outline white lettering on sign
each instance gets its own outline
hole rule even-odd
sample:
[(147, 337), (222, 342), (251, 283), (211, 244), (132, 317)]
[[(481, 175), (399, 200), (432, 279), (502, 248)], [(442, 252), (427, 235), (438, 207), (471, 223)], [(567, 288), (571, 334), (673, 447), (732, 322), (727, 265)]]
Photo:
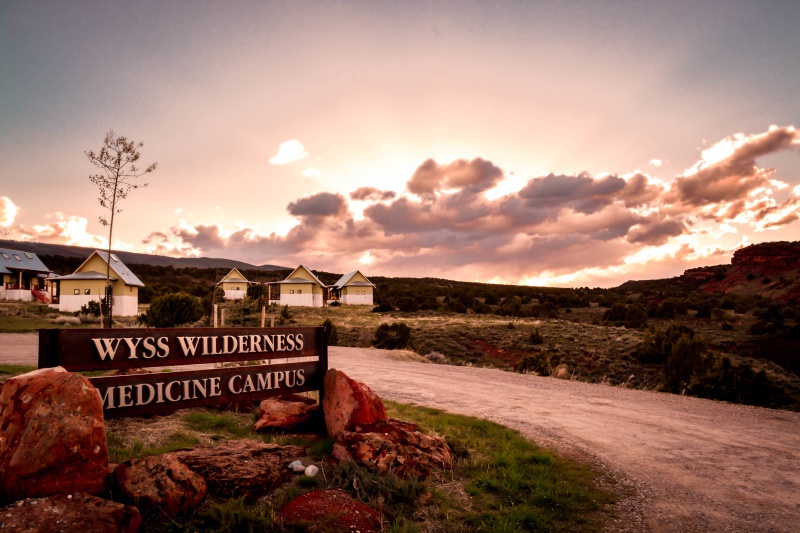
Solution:
[[(105, 410), (146, 405), (153, 402), (157, 403), (176, 402), (221, 396), (222, 392), (221, 376), (192, 379), (163, 381), (152, 384), (146, 383), (131, 385), (119, 385), (97, 390)], [(263, 391), (281, 387), (288, 388), (302, 387), (305, 383), (304, 369), (282, 371), (235, 374), (227, 380), (227, 392), (233, 395)]]
[[(260, 335), (186, 336), (177, 337), (179, 352), (185, 357), (216, 355), (245, 354), (256, 353), (302, 351), (304, 347), (303, 333), (285, 334)], [(92, 340), (101, 361), (113, 361), (116, 356), (136, 359), (167, 358), (170, 354), (169, 338), (165, 337), (123, 337), (121, 338), (96, 338)]]

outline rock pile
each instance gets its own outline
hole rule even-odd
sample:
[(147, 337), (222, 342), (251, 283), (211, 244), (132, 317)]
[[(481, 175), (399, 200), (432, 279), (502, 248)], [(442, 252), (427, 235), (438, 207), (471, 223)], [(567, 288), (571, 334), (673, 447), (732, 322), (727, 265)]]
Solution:
[[(0, 390), (0, 506), (0, 529), (40, 531), (137, 531), (143, 516), (164, 515), (173, 519), (193, 513), (209, 494), (224, 497), (244, 497), (252, 501), (269, 493), (291, 480), (296, 471), (312, 477), (319, 472), (318, 466), (298, 459), (307, 457), (307, 449), (301, 446), (280, 446), (250, 439), (230, 441), (216, 448), (201, 446), (170, 453), (131, 460), (109, 467), (101, 399), (87, 378), (58, 368), (40, 370), (9, 379)], [(333, 462), (353, 461), (377, 473), (391, 472), (403, 477), (426, 477), (435, 468), (451, 468), (451, 453), (443, 438), (422, 434), (415, 425), (388, 419), (383, 402), (363, 383), (352, 380), (342, 372), (332, 369), (325, 375), (322, 411), (329, 436), (334, 439)], [(314, 522), (319, 531), (378, 531), (382, 528), (377, 512), (340, 490), (317, 490), (302, 495), (286, 504), (280, 513), (288, 523)], [(312, 424), (320, 409), (316, 402), (296, 394), (261, 402), (261, 416), (254, 429), (286, 429)]]
[(423, 434), (415, 424), (388, 419), (385, 408), (379, 397), (372, 392), (366, 384), (351, 379), (345, 373), (331, 368), (324, 378), (323, 412), (329, 436), (335, 440), (332, 452), (333, 459), (341, 463), (351, 460), (375, 472), (382, 473), (392, 472), (400, 477), (407, 478), (411, 477), (426, 478), (433, 469), (449, 469), (452, 465), (452, 452), (442, 437)]

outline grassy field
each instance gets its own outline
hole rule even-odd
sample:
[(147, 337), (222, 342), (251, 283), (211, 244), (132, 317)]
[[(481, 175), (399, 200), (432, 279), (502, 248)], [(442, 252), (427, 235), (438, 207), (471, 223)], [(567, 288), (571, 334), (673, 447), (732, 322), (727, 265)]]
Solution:
[[(171, 451), (199, 444), (219, 444), (231, 439), (251, 438), (279, 444), (299, 444), (309, 447), (311, 458), (323, 471), (317, 478), (295, 477), (292, 483), (250, 505), (244, 501), (209, 498), (193, 517), (181, 522), (149, 522), (148, 531), (208, 531), (247, 530), (296, 531), (293, 527), (282, 524), (277, 512), (284, 503), (306, 491), (319, 488), (340, 488), (379, 511), (388, 531), (407, 532), (426, 531), (599, 531), (612, 514), (610, 505), (617, 497), (606, 489), (599, 488), (600, 474), (577, 462), (561, 458), (525, 439), (512, 430), (482, 420), (443, 413), (437, 410), (387, 402), (387, 409), (391, 417), (418, 423), (424, 430), (444, 436), (454, 450), (456, 457), (452, 470), (437, 473), (426, 480), (404, 480), (392, 475), (378, 476), (352, 463), (336, 466), (330, 464), (326, 457), (332, 443), (329, 439), (312, 435), (260, 434), (251, 431), (254, 414), (201, 410), (183, 411), (169, 416), (144, 419), (111, 420), (106, 423), (111, 462)], [(603, 478), (603, 487), (610, 481)]]

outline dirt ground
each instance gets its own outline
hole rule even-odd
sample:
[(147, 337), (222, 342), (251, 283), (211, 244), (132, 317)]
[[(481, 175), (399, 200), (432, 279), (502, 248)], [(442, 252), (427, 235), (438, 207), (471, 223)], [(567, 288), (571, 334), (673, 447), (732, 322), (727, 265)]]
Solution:
[[(512, 427), (541, 445), (591, 463), (612, 475), (626, 495), (618, 505), (620, 519), (609, 526), (612, 531), (690, 532), (699, 531), (800, 531), (800, 413), (734, 405), (686, 397), (525, 375), (482, 368), (448, 366), (424, 363), (383, 350), (331, 347), (329, 364), (366, 383), (381, 397), (484, 418)], [(1, 334), (0, 339), (0, 364), (36, 364), (37, 338), (36, 334)]]

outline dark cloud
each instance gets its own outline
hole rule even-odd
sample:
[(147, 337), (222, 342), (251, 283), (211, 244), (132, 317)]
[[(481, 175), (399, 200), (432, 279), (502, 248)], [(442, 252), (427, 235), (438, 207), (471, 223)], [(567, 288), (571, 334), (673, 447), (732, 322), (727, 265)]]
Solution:
[(342, 216), (346, 214), (348, 209), (347, 201), (342, 195), (324, 192), (305, 198), (303, 198), (289, 204), (287, 207), (288, 212), (293, 215), (299, 217), (319, 217)]
[(220, 228), (216, 225), (207, 225), (199, 224), (190, 229), (182, 227), (176, 227), (172, 229), (174, 235), (195, 248), (202, 250), (221, 249), (225, 249), (228, 240), (220, 234)]
[(363, 201), (386, 201), (394, 199), (397, 194), (393, 191), (382, 191), (373, 187), (361, 187), (350, 193), (350, 197), (352, 200)]
[(533, 208), (546, 208), (569, 207), (580, 213), (591, 213), (603, 208), (615, 200), (615, 194), (623, 190), (626, 184), (625, 180), (616, 176), (607, 176), (597, 179), (585, 172), (575, 176), (550, 174), (546, 176), (532, 179), (519, 193), (519, 197), (525, 199), (527, 206)]
[(687, 229), (685, 223), (681, 220), (667, 220), (644, 225), (634, 227), (627, 235), (627, 240), (632, 243), (653, 246), (657, 246), (666, 243), (669, 239), (683, 234)]
[(460, 159), (447, 164), (441, 165), (431, 158), (427, 160), (417, 168), (412, 177), (407, 184), (407, 188), (411, 193), (419, 195), (429, 195), (445, 189), (458, 189), (467, 190), (472, 193), (481, 192), (492, 188), (503, 178), (502, 170), (490, 162), (481, 158), (477, 158), (472, 160)]

